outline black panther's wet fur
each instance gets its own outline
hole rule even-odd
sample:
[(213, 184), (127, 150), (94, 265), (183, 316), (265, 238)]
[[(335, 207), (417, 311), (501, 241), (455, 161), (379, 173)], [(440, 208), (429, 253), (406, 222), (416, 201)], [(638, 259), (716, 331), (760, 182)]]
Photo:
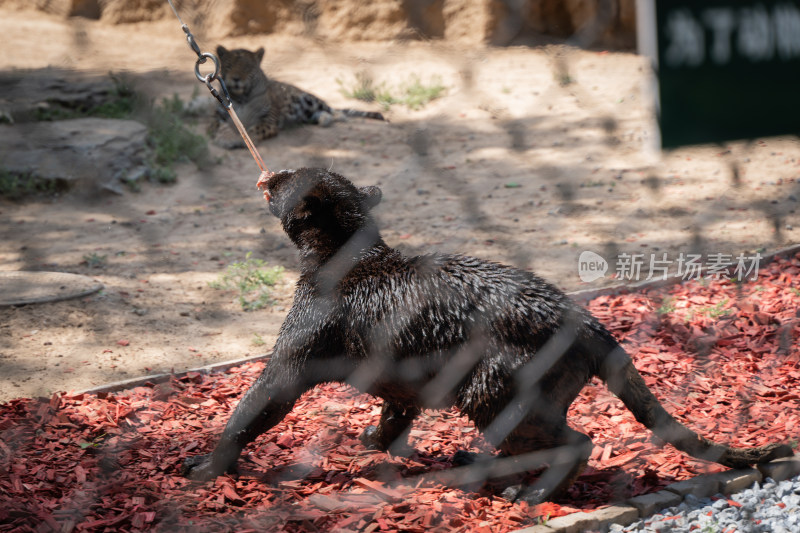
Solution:
[(615, 339), (597, 320), (553, 286), (533, 274), (496, 263), (458, 255), (428, 255), (408, 258), (384, 244), (369, 210), (381, 200), (377, 187), (357, 188), (343, 177), (317, 168), (279, 172), (267, 181), (271, 210), (302, 254), (302, 270), (292, 307), (280, 331), (273, 354), (264, 371), (238, 404), (212, 454), (186, 460), (185, 471), (191, 479), (208, 480), (234, 467), (244, 445), (282, 420), (303, 392), (322, 382), (345, 381), (385, 400), (379, 424), (365, 429), (361, 439), (367, 446), (383, 450), (404, 443), (413, 420), (422, 408), (455, 405), (507, 456), (557, 449), (545, 457), (551, 467), (534, 487), (520, 487), (506, 494), (536, 502), (566, 487), (581, 472), (591, 452), (590, 438), (567, 427), (566, 411), (593, 375), (602, 378), (641, 422), (665, 440), (691, 455), (736, 468), (793, 454), (788, 446), (737, 449), (711, 443), (676, 421), (660, 405)]

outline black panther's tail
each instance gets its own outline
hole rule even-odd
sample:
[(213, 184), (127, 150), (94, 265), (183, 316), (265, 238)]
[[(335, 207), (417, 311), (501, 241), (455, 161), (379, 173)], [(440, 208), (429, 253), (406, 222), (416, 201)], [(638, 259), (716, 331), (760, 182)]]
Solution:
[(338, 111), (342, 112), (345, 116), (349, 117), (353, 117), (366, 118), (378, 120), (385, 121), (385, 119), (382, 114), (378, 112), (364, 111), (352, 109), (339, 109)]
[(590, 326), (594, 334), (591, 343), (601, 350), (594, 352), (606, 354), (599, 362), (597, 374), (607, 385), (612, 392), (618, 396), (638, 421), (654, 432), (657, 436), (683, 451), (694, 457), (715, 462), (733, 468), (740, 468), (757, 463), (764, 463), (780, 457), (789, 457), (794, 454), (790, 446), (782, 444), (770, 444), (765, 446), (752, 448), (735, 448), (715, 443), (697, 434), (679, 422), (668, 413), (650, 390), (627, 354), (608, 331), (596, 322)]

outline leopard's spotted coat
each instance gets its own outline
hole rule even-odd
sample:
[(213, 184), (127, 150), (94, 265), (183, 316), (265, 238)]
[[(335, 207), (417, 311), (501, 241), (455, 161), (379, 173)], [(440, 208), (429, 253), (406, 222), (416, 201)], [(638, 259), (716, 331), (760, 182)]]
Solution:
[[(274, 137), (281, 129), (298, 124), (318, 124), (325, 126), (348, 117), (360, 117), (383, 120), (381, 113), (346, 109), (333, 109), (322, 99), (295, 86), (268, 78), (260, 67), (264, 54), (263, 46), (254, 52), (243, 49), (230, 50), (218, 45), (217, 52), (221, 66), (221, 75), (227, 87), (238, 116), (251, 137), (256, 141)], [(244, 147), (244, 142), (234, 127), (226, 110), (218, 106), (215, 118), (209, 128), (208, 133), (216, 144), (226, 148)], [(221, 128), (226, 123), (230, 126)]]

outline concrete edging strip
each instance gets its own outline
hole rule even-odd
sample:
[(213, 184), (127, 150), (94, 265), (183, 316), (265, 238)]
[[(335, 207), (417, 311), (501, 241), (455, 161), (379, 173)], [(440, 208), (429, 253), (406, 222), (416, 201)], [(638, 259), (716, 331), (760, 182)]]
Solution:
[(88, 394), (109, 393), (141, 386), (148, 384), (157, 384), (167, 381), (171, 378), (180, 378), (192, 373), (209, 374), (224, 371), (236, 366), (251, 362), (262, 360), (271, 356), (271, 351), (270, 353), (216, 363), (197, 368), (191, 369), (176, 373), (161, 373), (119, 381), (95, 387), (78, 392), (77, 394)]
[(679, 505), (689, 494), (699, 498), (710, 497), (720, 493), (726, 496), (740, 491), (768, 477), (780, 482), (800, 474), (800, 455), (795, 457), (778, 459), (754, 468), (727, 471), (718, 473), (698, 475), (694, 478), (669, 485), (660, 491), (635, 497), (608, 507), (585, 513), (580, 512), (549, 520), (545, 523), (514, 531), (513, 533), (577, 533), (588, 530), (607, 531), (612, 524), (627, 526), (640, 519), (650, 516), (663, 509)]

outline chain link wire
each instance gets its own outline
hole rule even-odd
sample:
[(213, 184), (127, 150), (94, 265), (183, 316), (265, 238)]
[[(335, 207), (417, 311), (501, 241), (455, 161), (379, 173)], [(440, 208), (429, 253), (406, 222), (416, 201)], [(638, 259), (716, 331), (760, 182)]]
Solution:
[[(547, 162), (541, 153), (531, 149), (541, 134), (536, 130), (545, 120), (531, 109), (512, 109), (497, 101), (497, 84), (489, 83), (478, 67), (485, 60), (480, 51), (466, 53), (442, 48), (437, 52), (453, 66), (460, 93), (476, 100), (479, 108), (489, 114), (505, 135), (494, 134), (483, 146), (504, 145), (520, 168), (535, 169), (538, 179), (554, 193), (552, 224), (581, 211), (581, 185), (593, 172), (580, 163), (566, 168)], [(452, 171), (453, 158), (438, 139), (443, 131), (454, 126), (443, 115), (433, 115), (403, 130), (412, 160), (411, 173), (418, 172), (417, 179), (455, 199), (464, 215), (458, 231), (482, 236), (505, 255), (504, 259), (523, 269), (532, 267), (540, 253), (516, 227), (493, 212), (496, 204), (484, 203), (485, 195), (471, 188), (468, 172)], [(594, 95), (590, 74), (581, 63), (581, 54), (575, 46), (592, 46), (616, 18), (616, 1), (600, 0), (596, 15), (563, 42), (542, 45), (553, 82), (537, 89), (540, 93), (536, 104), (544, 108), (566, 105), (601, 110), (599, 115), (586, 117), (581, 125), (595, 132), (594, 142), (604, 146), (634, 145), (624, 127), (628, 118)], [(582, 451), (568, 444), (559, 449), (533, 452), (510, 458), (491, 458), (436, 474), (436, 481), (461, 487), (529, 471), (547, 463), (551, 467), (541, 478), (542, 483), (566, 475)], [(264, 176), (269, 171), (235, 112), (227, 89), (221, 77), (219, 60), (214, 54), (203, 52), (172, 2), (168, 0), (197, 59), (194, 69), (196, 78), (207, 86), (214, 99), (227, 109)], [(330, 63), (348, 64), (369, 79), (373, 70), (396, 59), (397, 50), (389, 47), (365, 60), (351, 56), (347, 51), (317, 34), (319, 15), (315, 2), (304, 3), (303, 29)], [(453, 393), (465, 375), (482, 355), (479, 346), (465, 346), (429, 385), (424, 395), (445, 397)], [(539, 399), (537, 387), (519, 388), (518, 392), (486, 432), (488, 442), (499, 443), (506, 437)], [(574, 332), (565, 327), (532, 366), (522, 367), (518, 380), (535, 384), (575, 340)], [(615, 258), (626, 245), (618, 238), (648, 216), (631, 208), (606, 224), (604, 254), (608, 258)], [(526, 11), (530, 6), (525, 0), (502, 2), (507, 14), (498, 39), (510, 44), (524, 38)], [(643, 178), (649, 193), (657, 196), (669, 178), (660, 175), (656, 160), (630, 170)], [(731, 188), (741, 188), (741, 163), (753, 147), (747, 144), (735, 154), (729, 149), (723, 158), (730, 174)], [(693, 251), (707, 250), (706, 228), (721, 216), (711, 208), (691, 229)], [(368, 388), (382, 366), (392, 362), (370, 359), (345, 381)], [(768, 201), (755, 207), (773, 222), (778, 240), (786, 213)], [(416, 182), (409, 180), (405, 171), (388, 172), (381, 178), (384, 183), (398, 182), (410, 190)], [(668, 393), (670, 402), (685, 403), (684, 393), (692, 384), (691, 380)], [(297, 447), (296, 456), (316, 457), (321, 453), (310, 444)], [(414, 13), (423, 13), (433, 3), (426, 0), (413, 0), (408, 3)], [(433, 477), (427, 472), (402, 479), (403, 485), (415, 485)], [(743, 426), (751, 421), (750, 404), (744, 403), (740, 414)], [(321, 166), (330, 165), (324, 156), (310, 155), (307, 162)], [(299, 49), (291, 60), (298, 63), (310, 58), (311, 52)], [(411, 212), (378, 215), (395, 221), (402, 217), (415, 217)], [(401, 246), (407, 252), (427, 251), (424, 244)], [(307, 131), (293, 132), (302, 145), (312, 136)], [(214, 71), (203, 75), (199, 68), (211, 59)], [(565, 139), (570, 137), (570, 124), (562, 127)], [(554, 144), (550, 150), (565, 150), (565, 146)], [(222, 94), (213, 87), (212, 82), (219, 82)], [(457, 133), (470, 135), (468, 128)]]

